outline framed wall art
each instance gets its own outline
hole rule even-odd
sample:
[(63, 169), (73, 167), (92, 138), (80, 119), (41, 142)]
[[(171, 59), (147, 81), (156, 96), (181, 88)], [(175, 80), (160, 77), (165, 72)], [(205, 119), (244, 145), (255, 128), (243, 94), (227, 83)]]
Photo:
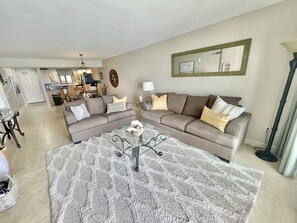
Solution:
[(113, 69), (111, 69), (109, 73), (109, 78), (112, 86), (115, 88), (118, 86), (119, 82), (119, 80), (117, 72)]
[(194, 67), (195, 61), (186, 61), (184, 62), (180, 62), (179, 65), (179, 72), (185, 74), (190, 74), (194, 73)]

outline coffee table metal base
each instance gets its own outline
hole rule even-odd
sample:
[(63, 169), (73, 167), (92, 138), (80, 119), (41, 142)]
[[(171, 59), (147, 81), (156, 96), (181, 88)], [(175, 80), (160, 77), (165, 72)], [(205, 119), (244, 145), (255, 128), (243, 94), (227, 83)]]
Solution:
[[(139, 156), (144, 153), (151, 150), (155, 152), (158, 156), (162, 156), (162, 152), (155, 149), (157, 145), (158, 145), (167, 139), (168, 137), (162, 133), (159, 133), (158, 135), (151, 138), (148, 143), (142, 144), (142, 137), (139, 138), (140, 142), (139, 145), (133, 146), (135, 145), (131, 145), (129, 141), (124, 138), (120, 137), (122, 136), (116, 135), (112, 136), (112, 141), (115, 142), (119, 140), (121, 141), (123, 150), (115, 146), (120, 150), (122, 151), (117, 154), (120, 158), (123, 154), (125, 154), (131, 158), (134, 159), (135, 157), (135, 171), (138, 172), (139, 170)], [(128, 154), (125, 152), (130, 149), (132, 150), (132, 157)], [(143, 147), (147, 148), (144, 152), (140, 153), (140, 148)], [(125, 142), (126, 142), (128, 146), (125, 147), (124, 141)], [(161, 141), (157, 142), (158, 138)], [(149, 144), (153, 143), (153, 146)]]

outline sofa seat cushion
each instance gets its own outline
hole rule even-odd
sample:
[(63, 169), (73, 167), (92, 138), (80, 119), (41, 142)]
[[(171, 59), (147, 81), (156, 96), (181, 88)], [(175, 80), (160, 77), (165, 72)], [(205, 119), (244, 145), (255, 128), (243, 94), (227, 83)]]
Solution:
[(142, 117), (149, 120), (159, 123), (161, 123), (161, 118), (164, 116), (171, 115), (175, 113), (173, 111), (161, 110), (156, 110), (150, 111), (142, 110), (141, 113), (141, 117)]
[(102, 116), (103, 115), (94, 115), (92, 116), (84, 119), (76, 123), (71, 124), (68, 129), (70, 134), (85, 130), (103, 125), (109, 122), (107, 118)]
[(127, 118), (132, 116), (135, 115), (135, 111), (133, 110), (128, 110), (124, 111), (116, 112), (109, 113), (105, 113), (101, 115), (105, 117), (106, 117), (109, 123), (110, 122), (116, 121), (118, 120)]
[(235, 148), (238, 142), (238, 137), (225, 133), (224, 133), (216, 128), (198, 119), (194, 120), (196, 121), (193, 121), (186, 126), (186, 132), (199, 137), (210, 141), (230, 148)]
[(174, 114), (170, 115), (164, 116), (161, 118), (161, 123), (167, 126), (183, 131), (185, 131), (186, 125), (196, 119), (196, 118), (193, 117), (180, 114)]

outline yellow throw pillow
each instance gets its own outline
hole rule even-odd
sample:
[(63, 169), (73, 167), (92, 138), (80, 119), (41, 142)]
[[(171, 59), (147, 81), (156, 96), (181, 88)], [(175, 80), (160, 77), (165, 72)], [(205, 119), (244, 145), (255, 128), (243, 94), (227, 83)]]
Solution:
[(218, 129), (223, 132), (224, 132), (226, 126), (229, 120), (230, 116), (230, 114), (224, 114), (216, 112), (210, 109), (205, 106), (204, 107), (200, 120), (205, 122), (210, 125)]
[(168, 110), (167, 105), (167, 94), (163, 95), (159, 97), (155, 95), (152, 95), (152, 106), (151, 110)]
[(124, 102), (124, 110), (127, 110), (126, 106), (127, 98), (128, 97), (124, 97), (120, 99), (119, 99), (114, 96), (113, 97), (113, 103)]

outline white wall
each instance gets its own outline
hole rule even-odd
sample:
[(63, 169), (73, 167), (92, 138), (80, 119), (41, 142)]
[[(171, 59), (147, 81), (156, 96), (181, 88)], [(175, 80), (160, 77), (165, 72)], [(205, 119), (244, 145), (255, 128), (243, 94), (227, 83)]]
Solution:
[[(81, 60), (63, 60), (43, 59), (35, 59), (15, 58), (0, 58), (0, 67), (4, 67), (4, 68), (8, 67), (19, 68), (69, 68), (80, 67), (81, 63)], [(84, 60), (84, 63), (89, 67), (102, 67), (102, 61), (100, 60)]]
[(47, 70), (43, 70), (37, 69), (37, 75), (43, 92), (45, 100), (47, 104), (47, 106), (51, 106), (51, 105), (50, 101), (49, 96), (45, 88), (45, 84), (50, 83), (51, 83), (51, 81), (48, 73), (50, 72)]
[(17, 93), (13, 88), (10, 78), (14, 80), (14, 82), (18, 83), (17, 77), (16, 76), (15, 69), (7, 68), (0, 68), (0, 73), (1, 73), (4, 80), (8, 82), (3, 86), (4, 85), (0, 84), (4, 91), (4, 95), (1, 96), (3, 100), (7, 102), (6, 103), (5, 107), (9, 107), (14, 111), (20, 111), (21, 109), (25, 104), (22, 92)]
[(6, 108), (4, 107), (9, 108), (10, 108), (10, 106), (5, 93), (4, 89), (2, 84), (0, 84), (0, 108)]
[[(297, 15), (296, 11), (297, 5), (297, 0), (289, 0), (282, 3), (251, 13), (237, 17), (152, 45), (129, 53), (112, 58), (103, 61), (104, 82), (108, 85), (108, 93), (117, 93), (121, 96), (127, 95), (130, 101), (136, 100), (136, 93), (141, 91), (141, 82), (150, 80), (154, 81), (156, 91), (164, 92), (169, 91), (174, 91), (178, 93), (186, 93), (194, 95), (205, 95), (212, 94), (234, 96), (242, 96), (241, 104), (247, 108), (247, 111), (253, 113), (247, 136), (247, 143), (263, 145), (265, 141), (265, 126), (268, 125), (272, 126), (286, 80), (289, 69), (288, 60), (293, 57), (279, 43), (297, 38)], [(246, 76), (201, 77), (193, 77), (171, 78), (171, 54), (239, 40), (247, 39), (252, 37), (252, 42)], [(280, 127), (275, 139), (278, 139), (292, 101), (297, 88), (297, 77), (295, 77), (281, 121)], [(110, 69), (115, 69), (119, 76), (119, 85), (116, 89), (111, 86), (108, 80), (108, 73)]]

